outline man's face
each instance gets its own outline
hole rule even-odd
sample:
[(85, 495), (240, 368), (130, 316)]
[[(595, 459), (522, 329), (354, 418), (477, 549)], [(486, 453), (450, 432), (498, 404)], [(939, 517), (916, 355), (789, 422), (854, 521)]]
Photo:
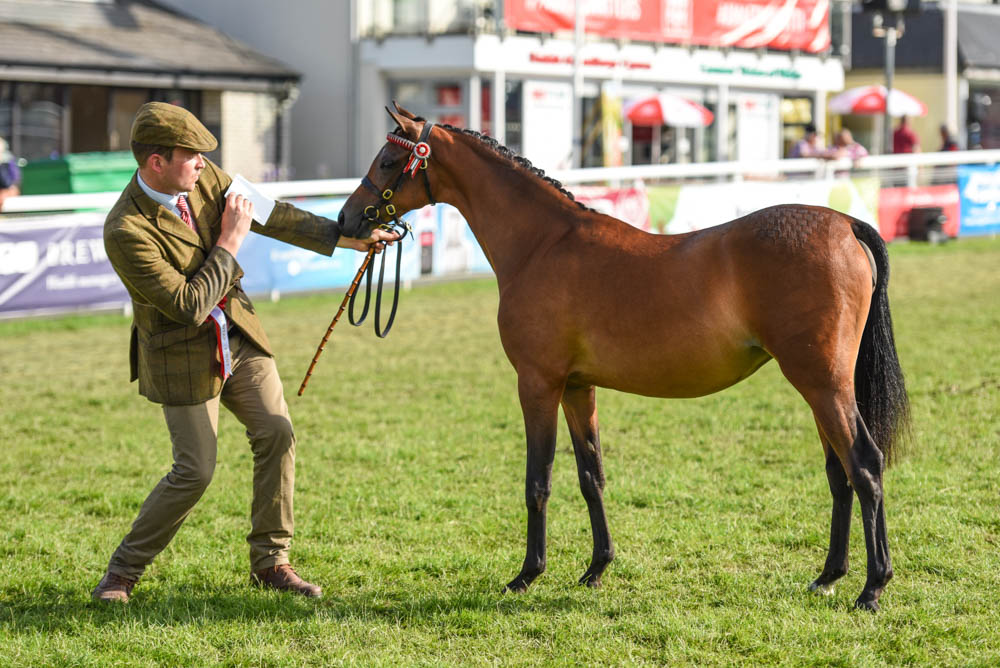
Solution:
[(162, 185), (173, 194), (192, 191), (195, 187), (201, 172), (206, 165), (202, 154), (188, 149), (178, 147), (173, 150), (171, 161), (165, 160), (164, 156), (155, 155), (150, 159), (159, 161), (159, 167), (157, 171), (161, 179)]

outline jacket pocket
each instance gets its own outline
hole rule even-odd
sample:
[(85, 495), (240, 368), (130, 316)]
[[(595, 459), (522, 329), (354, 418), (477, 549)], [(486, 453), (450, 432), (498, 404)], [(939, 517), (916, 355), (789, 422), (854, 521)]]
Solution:
[(203, 324), (198, 326), (181, 326), (154, 334), (150, 335), (146, 343), (146, 347), (151, 350), (161, 350), (182, 342), (196, 338), (207, 330)]

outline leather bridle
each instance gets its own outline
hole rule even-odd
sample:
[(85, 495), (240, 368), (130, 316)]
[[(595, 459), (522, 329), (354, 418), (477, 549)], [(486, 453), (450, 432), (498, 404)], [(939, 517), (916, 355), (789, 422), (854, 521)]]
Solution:
[[(383, 339), (388, 333), (393, 323), (398, 305), (402, 251), (402, 242), (411, 231), (410, 226), (399, 219), (395, 206), (390, 202), (408, 173), (414, 178), (418, 171), (422, 173), (429, 204), (437, 204), (432, 193), (427, 170), (431, 149), (427, 141), (434, 124), (428, 121), (424, 125), (417, 143), (393, 133), (387, 135), (387, 141), (412, 151), (409, 160), (391, 187), (378, 188), (366, 174), (360, 183), (380, 198), (380, 204), (367, 206), (362, 213), (363, 218), (370, 222), (373, 226), (400, 234), (398, 241), (393, 302), (384, 330), (380, 325), (380, 316), (385, 264), (385, 255), (383, 255), (379, 272), (374, 320), (375, 334)], [(368, 263), (366, 274), (366, 289), (364, 303), (360, 316), (356, 319), (354, 315), (356, 292), (351, 293), (349, 305), (349, 322), (356, 327), (364, 322), (369, 309), (374, 268), (374, 263)]]

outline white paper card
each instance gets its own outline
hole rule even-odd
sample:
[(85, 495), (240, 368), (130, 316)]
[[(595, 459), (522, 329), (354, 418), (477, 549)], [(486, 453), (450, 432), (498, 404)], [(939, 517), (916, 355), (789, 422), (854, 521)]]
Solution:
[(237, 174), (233, 179), (232, 183), (226, 193), (227, 196), (233, 193), (239, 194), (250, 200), (253, 205), (253, 219), (262, 225), (264, 225), (270, 216), (275, 205), (275, 201), (265, 196), (252, 184), (241, 175)]

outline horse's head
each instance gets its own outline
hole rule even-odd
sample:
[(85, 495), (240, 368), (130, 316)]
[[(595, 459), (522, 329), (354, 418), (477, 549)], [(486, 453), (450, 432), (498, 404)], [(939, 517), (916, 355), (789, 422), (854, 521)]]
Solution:
[(434, 202), (426, 172), (431, 154), (429, 135), (433, 124), (417, 117), (393, 102), (396, 111), (385, 109), (397, 124), (396, 130), (387, 136), (387, 141), (377, 154), (361, 184), (349, 197), (342, 208), (339, 218), (344, 235), (352, 237), (367, 237), (375, 227), (392, 223), (405, 213)]

